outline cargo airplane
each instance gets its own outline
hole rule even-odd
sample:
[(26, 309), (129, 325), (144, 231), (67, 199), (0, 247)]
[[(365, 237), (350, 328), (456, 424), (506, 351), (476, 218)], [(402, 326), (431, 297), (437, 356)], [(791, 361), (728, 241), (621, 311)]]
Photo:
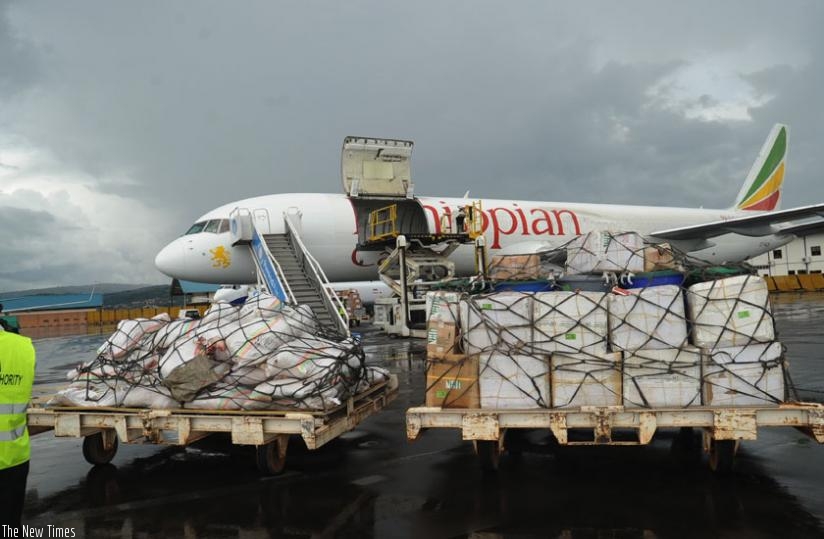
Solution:
[[(482, 199), (482, 230), (490, 256), (505, 251), (512, 254), (532, 252), (565, 243), (576, 236), (595, 230), (637, 231), (651, 241), (666, 242), (696, 258), (715, 263), (743, 261), (786, 244), (795, 238), (795, 234), (824, 225), (824, 204), (779, 210), (785, 170), (788, 137), (786, 125), (776, 125), (771, 131), (732, 206), (726, 209), (706, 209)], [(378, 203), (345, 194), (300, 194), (266, 195), (225, 204), (199, 217), (186, 233), (165, 246), (156, 256), (155, 265), (163, 274), (200, 283), (256, 283), (255, 266), (248, 248), (233, 246), (230, 231), (230, 213), (237, 208), (249, 209), (261, 233), (284, 233), (284, 212), (300, 215), (302, 241), (321, 266), (331, 282), (376, 280), (376, 265), (385, 253), (358, 249), (359, 237), (367, 223), (355, 217)], [(399, 205), (398, 221), (419, 231), (438, 234), (451, 227), (458, 209), (470, 202), (465, 198), (427, 197), (409, 197)], [(458, 275), (467, 275), (474, 271), (473, 247), (464, 244), (452, 256)], [(379, 150), (372, 158), (380, 160)]]

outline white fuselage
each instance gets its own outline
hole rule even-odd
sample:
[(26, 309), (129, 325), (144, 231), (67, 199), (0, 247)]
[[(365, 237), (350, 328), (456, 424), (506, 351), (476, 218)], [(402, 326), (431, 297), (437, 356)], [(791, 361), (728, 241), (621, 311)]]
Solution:
[[(581, 234), (596, 230), (631, 231), (646, 234), (655, 231), (728, 219), (742, 214), (736, 211), (661, 207), (482, 199), (484, 236), (490, 255), (520, 243), (541, 243), (558, 246)], [(284, 233), (284, 212), (300, 214), (302, 241), (323, 269), (329, 281), (369, 281), (377, 278), (376, 264), (382, 252), (357, 252), (358, 234), (354, 208), (345, 194), (277, 194), (246, 199), (226, 204), (201, 216), (196, 222), (227, 219), (234, 208), (248, 208), (253, 214), (256, 227), (263, 233)], [(187, 233), (173, 241), (158, 254), (155, 262), (158, 269), (169, 276), (191, 281), (228, 284), (252, 283), (256, 281), (254, 265), (247, 246), (231, 246), (230, 232)], [(785, 236), (749, 237), (734, 234), (711, 238), (711, 246), (689, 253), (704, 260), (720, 263), (745, 260), (784, 244), (792, 238)], [(437, 233), (444, 222), (454, 218), (453, 213), (471, 201), (461, 198), (417, 197), (426, 215), (430, 231)], [(458, 274), (469, 275), (474, 269), (473, 246), (461, 246), (452, 256)]]

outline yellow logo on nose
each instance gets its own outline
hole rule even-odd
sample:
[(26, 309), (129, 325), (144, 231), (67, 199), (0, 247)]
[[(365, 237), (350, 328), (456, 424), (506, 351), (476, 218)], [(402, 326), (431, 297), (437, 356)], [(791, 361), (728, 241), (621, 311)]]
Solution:
[(231, 265), (231, 261), (230, 252), (223, 246), (219, 246), (209, 251), (212, 255), (212, 267), (219, 268), (227, 268)]

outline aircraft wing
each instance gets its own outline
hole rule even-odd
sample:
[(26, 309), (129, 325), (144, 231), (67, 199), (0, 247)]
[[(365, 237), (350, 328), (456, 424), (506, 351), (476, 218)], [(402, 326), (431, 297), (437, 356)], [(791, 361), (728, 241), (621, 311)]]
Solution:
[(824, 227), (824, 204), (816, 204), (783, 210), (747, 215), (695, 225), (651, 232), (648, 236), (661, 240), (677, 241), (704, 240), (729, 233), (733, 233), (753, 237), (766, 236), (776, 234), (787, 234), (808, 233)]

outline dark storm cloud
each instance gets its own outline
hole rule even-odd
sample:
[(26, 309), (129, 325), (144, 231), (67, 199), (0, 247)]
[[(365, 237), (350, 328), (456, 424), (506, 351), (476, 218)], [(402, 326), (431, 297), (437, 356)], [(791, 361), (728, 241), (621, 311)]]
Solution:
[[(22, 173), (79, 176), (102, 200), (135, 201), (131, 217), (91, 223), (90, 243), (107, 254), (116, 272), (150, 274), (152, 255), (202, 213), (225, 202), (259, 194), (300, 191), (340, 192), (339, 149), (347, 134), (408, 138), (416, 141), (413, 169), (417, 194), (460, 195), (469, 188), (474, 196), (666, 205), (729, 206), (773, 123), (788, 122), (792, 133), (785, 205), (824, 199), (817, 160), (824, 140), (818, 103), (821, 88), (824, 6), (810, 1), (786, 5), (769, 2), (623, 3), (483, 2), (246, 2), (229, 7), (223, 2), (82, 2), (1, 4), (0, 73), (0, 133), (50, 156), (49, 167), (30, 162)], [(118, 229), (138, 214), (157, 227), (141, 245), (123, 246)], [(693, 111), (722, 111), (732, 103), (749, 108), (749, 118), (709, 120)], [(91, 252), (75, 245), (65, 256), (82, 266)], [(0, 163), (15, 165), (0, 152)]]

